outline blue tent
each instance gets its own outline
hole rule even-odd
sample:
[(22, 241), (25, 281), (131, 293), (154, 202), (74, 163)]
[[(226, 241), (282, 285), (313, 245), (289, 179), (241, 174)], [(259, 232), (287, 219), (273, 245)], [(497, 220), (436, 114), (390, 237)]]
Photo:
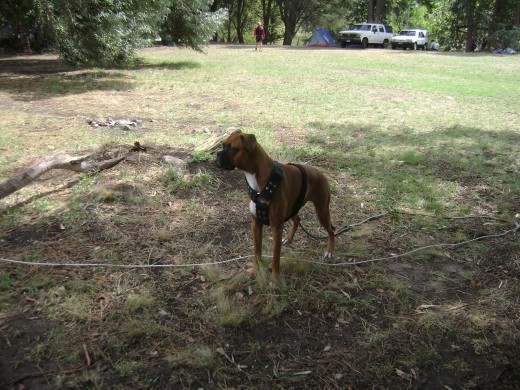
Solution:
[(330, 32), (327, 28), (316, 28), (313, 33), (313, 34), (308, 43), (307, 46), (314, 47), (335, 47), (336, 45), (335, 41)]

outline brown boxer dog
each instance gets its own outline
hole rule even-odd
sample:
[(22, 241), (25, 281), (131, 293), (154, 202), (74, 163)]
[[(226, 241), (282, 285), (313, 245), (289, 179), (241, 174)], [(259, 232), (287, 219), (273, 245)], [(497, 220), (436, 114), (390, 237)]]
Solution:
[[(262, 230), (264, 224), (271, 226), (273, 242), (272, 274), (273, 280), (278, 280), (280, 271), (280, 255), (282, 243), (287, 244), (292, 241), (300, 223), (298, 212), (301, 207), (309, 201), (314, 204), (318, 220), (328, 234), (327, 250), (324, 257), (329, 259), (333, 257), (335, 233), (334, 228), (331, 224), (329, 208), (330, 200), (330, 190), (328, 182), (324, 174), (315, 167), (289, 164), (281, 164), (273, 160), (260, 145), (253, 134), (247, 134), (237, 131), (224, 140), (222, 144), (223, 150), (217, 153), (216, 162), (219, 167), (225, 170), (239, 170), (243, 172), (249, 187), (250, 200), (249, 205), (252, 218), (252, 229), (255, 260), (252, 274), (256, 274), (262, 251)], [(292, 219), (292, 226), (286, 238), (282, 240), (284, 221)]]

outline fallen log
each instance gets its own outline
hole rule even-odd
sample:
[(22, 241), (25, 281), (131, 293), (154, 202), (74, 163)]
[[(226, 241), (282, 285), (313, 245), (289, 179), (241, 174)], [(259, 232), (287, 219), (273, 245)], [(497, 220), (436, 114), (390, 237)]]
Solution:
[(84, 161), (91, 155), (79, 156), (72, 156), (66, 153), (60, 152), (50, 156), (46, 156), (38, 160), (28, 168), (4, 182), (0, 184), (0, 200), (26, 186), (48, 171), (54, 169), (63, 169), (81, 173), (88, 173), (108, 169), (116, 165), (126, 158), (125, 156), (98, 162), (90, 162)]

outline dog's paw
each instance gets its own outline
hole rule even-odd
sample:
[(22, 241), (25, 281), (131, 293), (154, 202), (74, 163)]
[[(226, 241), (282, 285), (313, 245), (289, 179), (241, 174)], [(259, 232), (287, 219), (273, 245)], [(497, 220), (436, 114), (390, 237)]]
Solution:
[(329, 260), (333, 258), (333, 253), (329, 252), (325, 252), (324, 257), (324, 259), (328, 259)]

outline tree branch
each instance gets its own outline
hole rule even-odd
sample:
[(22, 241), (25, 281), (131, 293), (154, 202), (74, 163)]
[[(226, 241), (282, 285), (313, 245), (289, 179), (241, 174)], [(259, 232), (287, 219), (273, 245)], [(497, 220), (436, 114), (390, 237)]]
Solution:
[(28, 168), (4, 182), (0, 184), (0, 200), (26, 186), (48, 171), (54, 169), (64, 169), (82, 173), (86, 173), (108, 169), (122, 161), (127, 157), (120, 157), (98, 162), (90, 162), (84, 161), (91, 155), (79, 156), (72, 156), (62, 152), (60, 152), (53, 155), (44, 157), (38, 160)]

